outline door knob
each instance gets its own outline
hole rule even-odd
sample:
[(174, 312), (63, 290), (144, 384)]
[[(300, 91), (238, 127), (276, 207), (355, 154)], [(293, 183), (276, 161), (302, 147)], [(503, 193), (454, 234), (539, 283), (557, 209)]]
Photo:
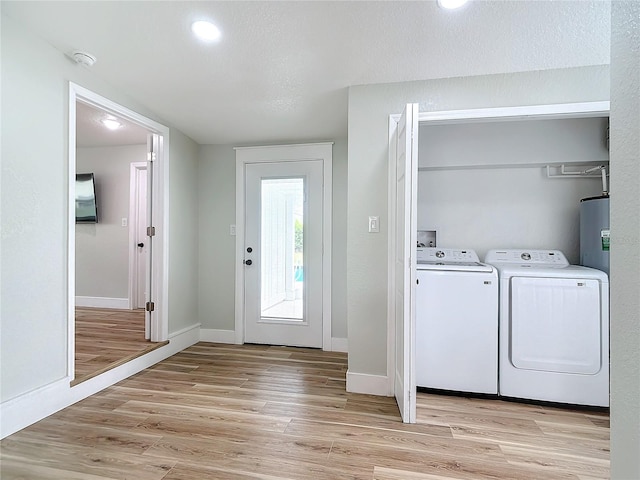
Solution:
[(252, 248), (253, 247), (249, 247), (245, 250), (249, 253), (251, 253), (253, 251)]
[(143, 246), (144, 248), (144, 243), (138, 243), (137, 246), (142, 248)]
[(252, 265), (252, 261), (253, 260), (249, 259), (244, 261), (245, 265), (249, 266)]

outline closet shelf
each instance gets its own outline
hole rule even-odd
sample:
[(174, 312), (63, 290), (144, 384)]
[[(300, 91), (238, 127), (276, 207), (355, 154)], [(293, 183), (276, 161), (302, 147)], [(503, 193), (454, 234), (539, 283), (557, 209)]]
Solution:
[[(419, 166), (418, 172), (429, 171), (464, 170), (491, 169), (530, 168), (541, 168), (546, 169), (548, 178), (553, 178), (581, 176), (600, 176), (602, 167), (608, 168), (609, 160), (595, 160), (589, 161), (557, 163), (541, 162), (517, 163), (494, 163), (447, 165)], [(587, 174), (581, 173), (592, 168), (598, 169)]]

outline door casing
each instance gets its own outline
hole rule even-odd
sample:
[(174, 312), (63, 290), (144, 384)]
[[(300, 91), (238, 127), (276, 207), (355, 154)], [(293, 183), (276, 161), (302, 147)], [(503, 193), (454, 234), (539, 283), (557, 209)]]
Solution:
[(244, 344), (244, 287), (245, 283), (243, 262), (244, 256), (245, 233), (244, 229), (245, 219), (245, 165), (253, 163), (274, 163), (281, 162), (321, 160), (323, 164), (323, 252), (322, 265), (323, 283), (322, 287), (323, 323), (323, 350), (331, 350), (331, 254), (332, 224), (332, 152), (333, 142), (320, 143), (250, 147), (236, 147), (236, 250), (235, 259), (236, 263), (235, 274), (235, 344)]
[(67, 221), (68, 225), (67, 276), (67, 322), (68, 326), (67, 373), (70, 380), (75, 379), (75, 230), (76, 123), (76, 102), (80, 101), (118, 117), (124, 118), (145, 128), (161, 137), (161, 147), (154, 160), (154, 171), (152, 192), (153, 216), (151, 223), (156, 229), (151, 261), (153, 265), (152, 297), (156, 306), (150, 327), (151, 342), (165, 341), (168, 337), (168, 249), (169, 205), (166, 200), (169, 196), (169, 128), (77, 84), (69, 81), (68, 128), (68, 200)]

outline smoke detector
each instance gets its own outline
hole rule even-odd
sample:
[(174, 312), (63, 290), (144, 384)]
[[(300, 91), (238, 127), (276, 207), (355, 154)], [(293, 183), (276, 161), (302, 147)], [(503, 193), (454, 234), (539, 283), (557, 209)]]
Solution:
[(97, 59), (95, 56), (87, 52), (77, 50), (70, 53), (70, 57), (77, 63), (84, 66), (89, 67), (93, 66), (96, 63)]

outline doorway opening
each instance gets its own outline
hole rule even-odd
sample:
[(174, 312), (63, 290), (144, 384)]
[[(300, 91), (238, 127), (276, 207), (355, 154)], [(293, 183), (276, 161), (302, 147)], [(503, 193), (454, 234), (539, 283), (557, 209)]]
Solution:
[[(68, 372), (72, 387), (166, 344), (168, 332), (165, 255), (167, 232), (166, 178), (168, 170), (168, 128), (75, 84), (69, 83), (69, 100), (68, 303)], [(90, 202), (95, 214), (78, 216), (78, 207), (86, 207), (87, 193), (84, 185), (78, 186), (76, 178), (92, 178)]]
[[(388, 208), (390, 230), (389, 243), (389, 260), (387, 329), (387, 373), (390, 392), (395, 394), (405, 422), (415, 421), (415, 337), (411, 336), (415, 323), (415, 293), (407, 285), (415, 286), (417, 217), (411, 214), (412, 208), (405, 208), (400, 203), (401, 198), (413, 206), (417, 204), (417, 183), (415, 177), (419, 171), (438, 171), (451, 167), (457, 171), (474, 170), (474, 180), (478, 177), (479, 167), (494, 170), (510, 164), (513, 160), (501, 163), (436, 165), (430, 168), (417, 168), (417, 157), (413, 163), (413, 168), (401, 168), (404, 158), (400, 153), (399, 142), (403, 140), (399, 134), (403, 119), (402, 115), (391, 115), (389, 123), (389, 198)], [(505, 122), (547, 120), (586, 119), (608, 116), (610, 102), (587, 102), (570, 104), (542, 105), (417, 113), (418, 104), (409, 104), (406, 111), (413, 111), (414, 124), (432, 126), (474, 124), (484, 124), (488, 122)], [(545, 168), (549, 163), (545, 160), (532, 163), (514, 164), (514, 168), (528, 167)], [(419, 129), (415, 129), (411, 137), (417, 146), (419, 142)], [(396, 265), (396, 258), (402, 258), (403, 264)], [(414, 178), (402, 178), (408, 173)], [(403, 295), (396, 294), (404, 287)], [(475, 150), (473, 157), (477, 159), (478, 155)], [(556, 167), (564, 170), (564, 164)], [(456, 162), (463, 156), (457, 155)], [(398, 190), (408, 186), (405, 191)], [(596, 163), (602, 163), (599, 158)], [(584, 157), (577, 160), (582, 162)], [(520, 209), (517, 213), (522, 216)]]

